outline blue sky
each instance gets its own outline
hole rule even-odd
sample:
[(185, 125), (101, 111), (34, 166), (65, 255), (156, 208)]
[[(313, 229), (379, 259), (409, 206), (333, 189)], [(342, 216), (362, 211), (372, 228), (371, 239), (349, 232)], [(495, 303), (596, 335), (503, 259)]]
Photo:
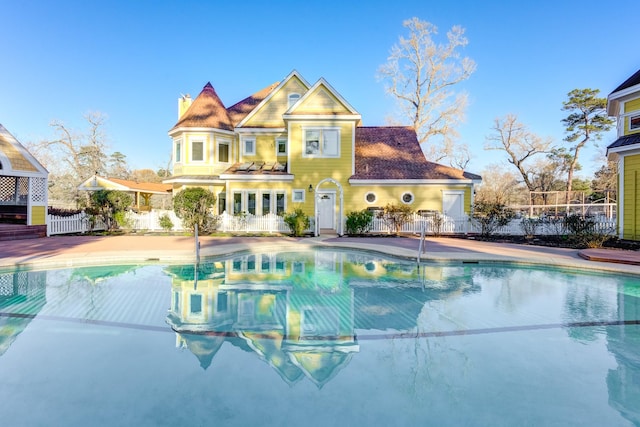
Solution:
[[(414, 16), (437, 25), (442, 36), (453, 24), (465, 27), (469, 43), (463, 53), (477, 62), (477, 72), (458, 88), (470, 94), (466, 122), (459, 128), (461, 141), (468, 144), (474, 157), (467, 169), (479, 173), (489, 164), (507, 160), (503, 153), (482, 150), (495, 118), (513, 112), (538, 135), (551, 137), (559, 144), (564, 136), (562, 103), (572, 88), (599, 88), (604, 97), (640, 67), (637, 45), (637, 18), (640, 14), (640, 1), (624, 0), (613, 3), (587, 0), (521, 2), (503, 1), (381, 1), (355, 2), (326, 0), (321, 2), (277, 1), (222, 2), (218, 1), (17, 1), (3, 0), (0, 30), (0, 95), (0, 122), (22, 142), (54, 138), (49, 122), (56, 118), (77, 129), (84, 129), (83, 114), (91, 110), (108, 114), (107, 128), (110, 150), (124, 153), (133, 169), (164, 167), (169, 159), (171, 142), (166, 132), (177, 122), (177, 100), (181, 93), (196, 96), (209, 80), (227, 107), (297, 70), (312, 84), (322, 76), (362, 115), (365, 126), (383, 125), (396, 106), (376, 77), (377, 68), (385, 62), (391, 47), (405, 31), (401, 22)], [(592, 148), (580, 156), (586, 172), (591, 172), (601, 164), (602, 148), (615, 139), (614, 131), (604, 136), (600, 149)]]

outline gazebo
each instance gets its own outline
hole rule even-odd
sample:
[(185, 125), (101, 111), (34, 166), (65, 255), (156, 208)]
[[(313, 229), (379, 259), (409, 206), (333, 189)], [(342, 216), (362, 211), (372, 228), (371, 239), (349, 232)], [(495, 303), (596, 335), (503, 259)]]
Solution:
[(48, 188), (48, 172), (22, 144), (0, 124), (0, 223), (21, 224), (31, 226), (46, 226), (47, 220)]

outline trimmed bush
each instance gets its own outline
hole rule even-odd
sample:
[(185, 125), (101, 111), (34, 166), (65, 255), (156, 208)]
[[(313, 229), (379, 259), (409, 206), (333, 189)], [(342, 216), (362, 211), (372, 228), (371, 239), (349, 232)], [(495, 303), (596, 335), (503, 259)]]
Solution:
[(293, 236), (300, 237), (305, 234), (305, 230), (310, 227), (310, 221), (309, 216), (305, 214), (301, 208), (296, 208), (292, 213), (286, 213), (283, 217), (284, 222), (289, 228)]
[(370, 210), (364, 209), (360, 211), (352, 211), (347, 213), (346, 224), (346, 233), (350, 235), (361, 235), (366, 233), (370, 231), (373, 225), (373, 214)]

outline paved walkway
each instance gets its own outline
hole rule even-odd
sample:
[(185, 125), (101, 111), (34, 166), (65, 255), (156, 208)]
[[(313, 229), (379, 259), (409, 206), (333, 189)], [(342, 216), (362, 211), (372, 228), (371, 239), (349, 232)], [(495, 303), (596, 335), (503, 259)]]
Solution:
[[(0, 242), (0, 267), (61, 267), (93, 264), (155, 262), (165, 263), (190, 262), (195, 258), (195, 242), (193, 237), (184, 236), (136, 235), (118, 236), (57, 236), (46, 238)], [(589, 249), (583, 250), (488, 242), (454, 238), (427, 238), (425, 251), (421, 258), (426, 261), (455, 261), (514, 262), (622, 272), (640, 275), (640, 252), (603, 249)], [(420, 240), (414, 237), (382, 237), (360, 238), (325, 236), (312, 238), (272, 237), (213, 237), (205, 236), (200, 238), (200, 252), (202, 257), (227, 255), (240, 251), (252, 251), (257, 252), (283, 250), (300, 250), (315, 246), (330, 246), (371, 250), (394, 256), (416, 259)]]

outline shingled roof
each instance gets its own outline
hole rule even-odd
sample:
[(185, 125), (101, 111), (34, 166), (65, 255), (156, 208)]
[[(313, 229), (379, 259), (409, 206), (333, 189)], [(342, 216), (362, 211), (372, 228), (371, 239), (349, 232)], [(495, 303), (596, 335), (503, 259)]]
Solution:
[(639, 70), (631, 76), (615, 89), (611, 92), (611, 95), (615, 93), (636, 85), (640, 84), (640, 70)]
[(231, 122), (234, 126), (238, 124), (259, 104), (281, 83), (279, 81), (272, 84), (235, 104), (227, 109)]
[(608, 146), (607, 150), (633, 145), (640, 144), (640, 133), (635, 133), (637, 134), (632, 134), (623, 136), (619, 138)]
[(422, 180), (440, 180), (444, 179), (471, 180), (480, 180), (481, 176), (426, 160), (419, 144), (415, 130), (409, 127), (356, 127), (355, 147), (355, 173), (350, 179), (377, 180), (411, 179)]
[(180, 118), (172, 130), (181, 127), (197, 127), (212, 128), (232, 131), (233, 127), (231, 120), (224, 105), (218, 96), (210, 82), (209, 81), (184, 114)]

